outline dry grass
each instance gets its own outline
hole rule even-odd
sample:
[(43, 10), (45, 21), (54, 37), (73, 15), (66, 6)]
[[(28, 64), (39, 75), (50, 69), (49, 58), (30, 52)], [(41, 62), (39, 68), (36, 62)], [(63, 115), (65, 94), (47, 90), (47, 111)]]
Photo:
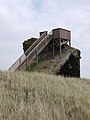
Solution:
[(57, 77), (53, 75), (48, 75), (40, 73), (35, 73), (21, 72), (17, 72), (13, 73), (5, 72), (0, 71), (0, 120), (90, 120), (90, 81), (88, 80), (72, 78), (64, 78), (59, 76)]

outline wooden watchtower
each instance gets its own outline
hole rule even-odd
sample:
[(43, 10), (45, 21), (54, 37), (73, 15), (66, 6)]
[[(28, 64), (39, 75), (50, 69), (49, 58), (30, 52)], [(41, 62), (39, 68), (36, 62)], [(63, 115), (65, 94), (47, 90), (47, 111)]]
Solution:
[(71, 46), (71, 31), (65, 29), (59, 28), (55, 29), (53, 29), (52, 32), (53, 46), (53, 57), (55, 52), (54, 44), (57, 43), (60, 48), (60, 57), (61, 55), (61, 46), (66, 43), (70, 46)]

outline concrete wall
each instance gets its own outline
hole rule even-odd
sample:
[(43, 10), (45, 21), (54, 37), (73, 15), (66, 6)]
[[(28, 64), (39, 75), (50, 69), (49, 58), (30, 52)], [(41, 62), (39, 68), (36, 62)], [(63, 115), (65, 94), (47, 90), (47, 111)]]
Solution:
[(76, 52), (72, 53), (71, 54), (69, 58), (66, 62), (60, 69), (60, 71), (56, 74), (58, 75), (62, 75), (66, 77), (80, 77), (80, 51), (76, 49)]

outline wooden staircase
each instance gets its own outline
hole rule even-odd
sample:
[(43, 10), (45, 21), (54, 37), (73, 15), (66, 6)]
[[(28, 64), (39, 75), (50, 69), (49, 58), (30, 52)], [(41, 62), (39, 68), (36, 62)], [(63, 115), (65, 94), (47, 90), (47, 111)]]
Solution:
[(28, 49), (14, 64), (9, 68), (9, 71), (12, 72), (18, 70), (25, 70), (29, 65), (30, 67), (30, 65), (35, 58), (37, 54), (38, 55), (45, 47), (46, 45), (47, 47), (47, 45), (52, 39), (52, 30), (49, 34), (43, 33), (40, 38), (35, 41)]
[[(41, 36), (32, 44), (22, 56), (10, 67), (9, 70), (11, 72), (18, 70), (24, 70), (32, 64), (34, 59), (37, 58), (37, 62), (38, 60), (38, 56), (44, 48), (48, 45), (51, 40), (53, 40), (52, 42), (53, 48), (52, 53), (53, 51), (53, 55), (54, 57), (54, 53), (55, 49), (54, 50), (55, 44), (58, 48), (59, 46), (60, 52), (61, 55), (61, 46), (68, 43), (69, 41), (70, 43), (70, 31), (68, 31), (64, 29), (53, 29), (51, 32), (47, 33), (47, 31), (43, 32)], [(57, 38), (58, 36), (58, 40)]]

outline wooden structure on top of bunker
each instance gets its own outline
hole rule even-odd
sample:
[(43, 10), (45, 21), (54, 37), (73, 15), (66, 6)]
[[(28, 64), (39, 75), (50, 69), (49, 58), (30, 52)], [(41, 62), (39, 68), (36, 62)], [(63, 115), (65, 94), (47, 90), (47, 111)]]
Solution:
[(23, 43), (23, 47), (24, 53), (9, 69), (9, 71), (24, 70), (28, 69), (29, 70), (33, 70), (42, 71), (46, 73), (61, 75), (75, 77), (80, 77), (80, 52), (79, 50), (72, 47), (71, 46), (71, 31), (61, 28), (55, 28), (57, 29), (53, 29), (51, 32), (45, 31), (39, 32), (39, 38), (32, 38), (24, 41)]

